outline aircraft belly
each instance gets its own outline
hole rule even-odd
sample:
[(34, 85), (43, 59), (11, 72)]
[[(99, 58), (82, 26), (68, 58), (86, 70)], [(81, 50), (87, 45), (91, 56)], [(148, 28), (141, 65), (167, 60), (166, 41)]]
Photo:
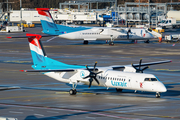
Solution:
[(71, 40), (77, 39), (82, 40), (82, 39), (79, 34), (80, 33), (74, 32), (72, 33), (68, 33), (59, 35), (59, 37), (61, 37), (67, 39), (73, 39)]
[(61, 77), (61, 73), (63, 72), (48, 72), (43, 74), (45, 74), (45, 75), (54, 79), (62, 82), (69, 83), (71, 81), (68, 79), (64, 79)]

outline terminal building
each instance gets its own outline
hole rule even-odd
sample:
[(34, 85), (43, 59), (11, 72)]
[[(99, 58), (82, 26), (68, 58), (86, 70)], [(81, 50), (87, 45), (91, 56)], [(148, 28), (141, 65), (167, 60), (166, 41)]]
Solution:
[[(57, 12), (51, 11), (52, 15), (52, 16), (56, 22), (57, 23), (61, 24), (63, 22), (78, 24), (89, 23), (94, 23), (101, 24), (105, 22), (111, 22), (116, 25), (123, 24), (127, 25), (130, 24), (142, 24), (155, 25), (163, 19), (168, 17), (168, 12), (171, 11), (170, 13), (169, 14), (175, 14), (172, 12), (173, 8), (172, 5), (179, 5), (180, 3), (180, 2), (164, 3), (143, 3), (137, 2), (139, 3), (126, 2), (125, 4), (117, 5), (117, 0), (76, 0), (72, 1), (67, 1), (63, 3), (59, 3), (59, 8)], [(40, 19), (36, 10), (25, 9), (21, 9), (22, 11), (22, 21), (40, 21)], [(8, 13), (10, 13), (9, 17), (9, 21), (13, 22), (17, 22), (21, 19), (19, 10), (13, 10)], [(110, 6), (109, 6), (104, 9), (99, 9), (99, 3), (109, 3)], [(1, 19), (5, 18), (1, 8), (2, 4), (0, 4), (0, 14)], [(92, 4), (96, 4), (97, 5), (93, 7), (97, 9), (92, 9), (92, 8)], [(71, 6), (77, 6), (76, 9), (72, 9)]]

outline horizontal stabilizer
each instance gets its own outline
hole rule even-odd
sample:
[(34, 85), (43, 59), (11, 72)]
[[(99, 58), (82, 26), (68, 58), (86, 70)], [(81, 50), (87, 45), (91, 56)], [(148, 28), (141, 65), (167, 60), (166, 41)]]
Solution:
[[(30, 36), (29, 37), (30, 33), (27, 33), (26, 36), (20, 36), (8, 37), (6, 38), (29, 38)], [(43, 37), (49, 37), (56, 36), (58, 35), (40, 35)], [(35, 36), (37, 34), (32, 34)]]
[(61, 69), (57, 70), (19, 70), (22, 72), (74, 72), (76, 70), (70, 69)]

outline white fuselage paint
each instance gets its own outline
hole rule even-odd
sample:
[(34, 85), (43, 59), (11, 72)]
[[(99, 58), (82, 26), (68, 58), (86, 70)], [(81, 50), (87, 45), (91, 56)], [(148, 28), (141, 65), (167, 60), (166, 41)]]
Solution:
[[(160, 80), (159, 82), (158, 78), (151, 74), (138, 73), (126, 72), (121, 71), (117, 71), (110, 69), (102, 69), (99, 71), (104, 71), (100, 74), (98, 74), (96, 78), (97, 78), (100, 83), (100, 86), (106, 87), (109, 88), (109, 87), (114, 88), (124, 89), (135, 90), (153, 92), (166, 92), (167, 90), (163, 83)], [(78, 83), (82, 84), (89, 85), (89, 78), (85, 79), (82, 79), (85, 77), (89, 75), (89, 71), (80, 69), (75, 72), (69, 73), (71, 72), (49, 72), (44, 74), (55, 79), (59, 81), (72, 84), (73, 83), (78, 84)], [(157, 80), (158, 81), (145, 81), (145, 78), (156, 78)], [(92, 86), (98, 86), (98, 85), (95, 80), (92, 82)], [(82, 74), (83, 72), (83, 76)]]
[[(127, 40), (128, 38), (127, 39), (127, 34), (128, 28), (91, 28), (93, 29), (89, 29), (75, 32), (67, 33), (60, 35), (58, 36), (60, 37), (68, 39), (72, 39), (73, 41), (73, 39), (84, 40), (111, 40), (111, 38), (114, 40)], [(135, 29), (135, 28), (130, 30), (132, 31), (129, 34), (129, 40), (140, 40), (153, 39), (154, 37), (153, 35), (144, 29), (137, 29), (139, 28)]]

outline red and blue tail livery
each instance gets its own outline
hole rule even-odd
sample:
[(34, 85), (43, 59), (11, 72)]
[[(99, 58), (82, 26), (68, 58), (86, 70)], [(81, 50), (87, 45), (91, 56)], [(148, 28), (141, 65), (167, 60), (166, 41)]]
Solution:
[[(142, 59), (141, 58), (139, 64), (109, 66), (101, 67), (96, 67), (97, 63), (96, 61), (93, 67), (91, 67), (80, 65), (72, 65), (66, 64), (50, 58), (46, 56), (46, 55), (40, 40), (42, 36), (37, 34), (25, 34), (27, 35), (22, 37), (24, 38), (28, 38), (30, 50), (32, 55), (34, 65), (32, 65), (32, 66), (34, 70), (22, 70), (20, 71), (27, 72), (40, 72), (46, 75), (59, 81), (67, 83), (72, 84), (72, 89), (68, 92), (72, 95), (76, 94), (76, 86), (80, 84), (89, 85), (89, 89), (92, 86), (100, 86), (110, 88), (108, 87), (114, 88), (121, 89), (119, 90), (126, 89), (152, 92), (156, 92), (156, 97), (160, 97), (160, 93), (162, 92), (166, 92), (167, 90), (163, 83), (154, 75), (150, 74), (143, 73), (143, 71), (149, 68), (148, 66), (153, 65), (166, 63), (173, 62), (169, 60), (163, 61), (144, 63), (142, 63)], [(7, 37), (10, 38), (23, 38), (21, 37)], [(123, 70), (123, 71), (118, 70), (120, 69)]]

